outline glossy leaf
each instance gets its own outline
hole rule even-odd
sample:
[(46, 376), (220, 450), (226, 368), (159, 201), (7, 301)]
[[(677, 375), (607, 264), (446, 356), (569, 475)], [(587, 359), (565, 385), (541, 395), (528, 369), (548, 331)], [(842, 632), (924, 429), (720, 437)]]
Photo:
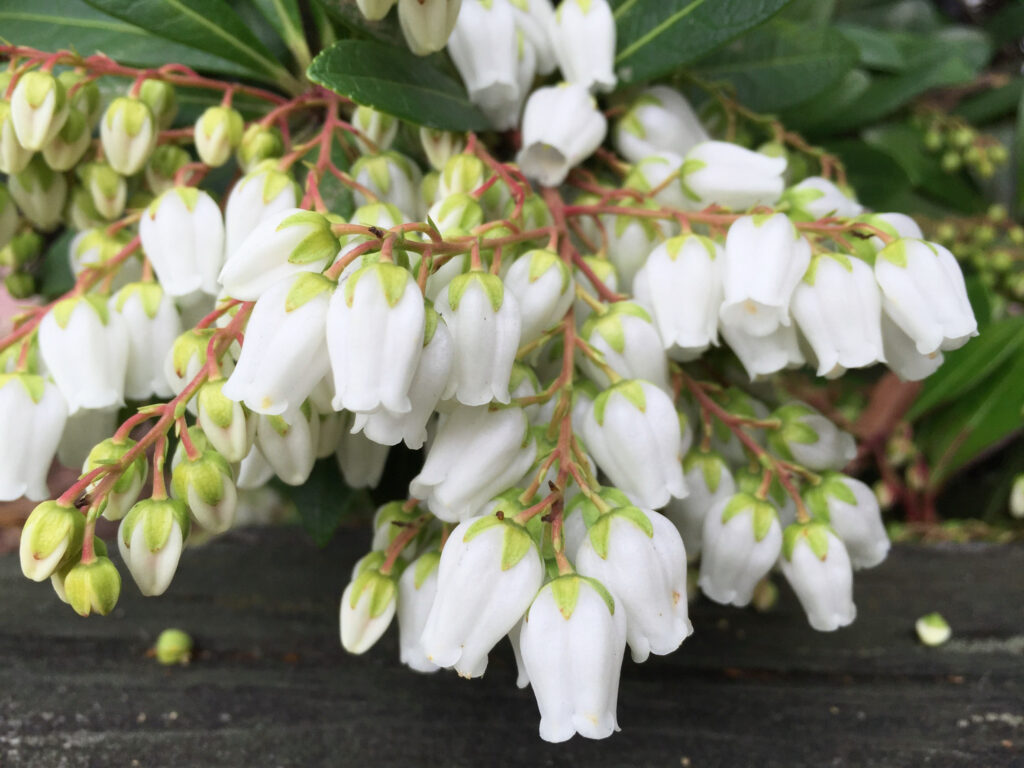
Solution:
[(140, 27), (159, 37), (233, 61), (244, 66), (250, 73), (272, 79), (290, 79), (290, 75), (244, 23), (225, 0), (137, 0), (131, 3), (120, 0), (87, 0), (90, 4), (104, 12)]
[(388, 14), (384, 19), (377, 21), (368, 21), (359, 9), (356, 0), (316, 0), (316, 4), (324, 10), (330, 18), (337, 22), (351, 32), (353, 37), (368, 38), (382, 42), (405, 46), (404, 39), (397, 20), (397, 14), (393, 12)]
[(66, 230), (47, 247), (43, 256), (40, 271), (39, 293), (47, 300), (53, 300), (68, 292), (74, 285), (75, 279), (70, 266), (69, 251), (70, 245), (76, 233), (70, 230)]
[(613, 2), (617, 29), (617, 53), (615, 62), (620, 80), (625, 83), (645, 81), (670, 72), (682, 64), (695, 61), (719, 46), (769, 18), (786, 5), (789, 0), (619, 0)]
[(252, 0), (255, 6), (271, 25), (299, 62), (304, 66), (308, 65), (310, 58), (310, 52), (303, 28), (303, 22), (298, 0)]
[(134, 66), (160, 66), (169, 62), (178, 62), (193, 68), (229, 75), (246, 74), (248, 68), (228, 59), (160, 38), (139, 27), (108, 15), (80, 0), (5, 0), (0, 5), (0, 34), (11, 42), (47, 50), (53, 48), (57, 40), (60, 47), (71, 48), (85, 55), (103, 52), (121, 63)]
[(332, 457), (317, 462), (308, 480), (302, 486), (288, 486), (274, 479), (271, 484), (295, 506), (300, 523), (318, 546), (325, 546), (331, 539), (342, 521), (369, 512), (372, 503), (365, 491), (352, 489), (346, 486), (340, 475), (337, 465)]
[(416, 124), (452, 131), (482, 130), (488, 127), (487, 120), (469, 100), (461, 84), (437, 69), (429, 62), (403, 49), (368, 40), (341, 40), (315, 58), (307, 73), (311, 80), (357, 102)]
[(776, 19), (745, 35), (695, 67), (695, 71), (703, 78), (714, 81), (726, 81), (732, 84), (740, 101), (756, 111), (772, 112), (797, 104), (818, 94), (845, 76), (857, 61), (856, 48), (834, 29), (807, 27)]

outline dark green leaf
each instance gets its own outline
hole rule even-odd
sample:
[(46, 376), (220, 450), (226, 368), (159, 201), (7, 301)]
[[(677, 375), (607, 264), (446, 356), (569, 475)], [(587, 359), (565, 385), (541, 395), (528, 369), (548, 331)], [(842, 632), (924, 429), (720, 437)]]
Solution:
[(783, 124), (808, 134), (819, 135), (826, 135), (837, 129), (842, 130), (846, 123), (836, 121), (836, 115), (842, 115), (869, 87), (872, 77), (863, 69), (853, 69), (832, 87), (808, 100), (787, 109), (783, 115)]
[(52, 241), (43, 256), (39, 276), (39, 292), (46, 300), (52, 300), (64, 294), (74, 286), (75, 279), (71, 269), (69, 255), (69, 247), (76, 233), (66, 229), (57, 238)]
[(359, 9), (355, 0), (316, 0), (316, 4), (325, 10), (328, 16), (350, 31), (354, 37), (369, 38), (382, 42), (405, 46), (404, 39), (397, 20), (397, 14), (393, 12), (383, 19), (378, 21), (368, 21)]
[(948, 404), (965, 395), (1002, 367), (1006, 361), (1018, 355), (1024, 356), (1024, 317), (1012, 317), (989, 325), (979, 337), (969, 342), (965, 347), (946, 354), (943, 366), (927, 379), (916, 401), (908, 413), (907, 418), (914, 421), (934, 408)]
[(236, 62), (157, 37), (139, 27), (114, 18), (88, 5), (82, 0), (4, 0), (0, 7), (0, 35), (12, 43), (50, 50), (60, 47), (73, 49), (84, 55), (102, 52), (127, 65), (147, 67), (176, 62), (198, 69), (230, 75), (243, 75), (249, 70)]
[(438, 70), (429, 62), (403, 49), (368, 40), (341, 40), (315, 58), (306, 74), (312, 81), (350, 98), (359, 104), (366, 105), (416, 124), (452, 131), (482, 130), (488, 127), (487, 120), (469, 100), (462, 85)]
[(982, 125), (1013, 114), (1016, 110), (1020, 99), (1024, 92), (1024, 78), (1016, 77), (1009, 81), (1006, 85), (985, 91), (976, 96), (964, 100), (955, 108), (954, 113), (962, 117), (969, 122), (976, 125)]
[(1002, 45), (1012, 42), (1018, 42), (1024, 35), (1024, 4), (1018, 1), (1011, 0), (985, 22), (984, 28), (990, 35), (996, 45)]
[(903, 70), (906, 66), (907, 61), (903, 50), (894, 34), (886, 30), (854, 24), (837, 25), (844, 36), (857, 47), (861, 64), (866, 67), (877, 70), (897, 72)]
[(896, 3), (892, 0), (843, 0), (840, 15), (841, 20), (874, 28), (917, 33), (937, 29), (942, 23), (942, 18), (936, 9), (934, 0), (900, 0)]
[(740, 101), (752, 109), (763, 112), (774, 112), (811, 98), (839, 80), (850, 71), (857, 58), (856, 48), (834, 29), (807, 27), (776, 19), (752, 31), (695, 67), (695, 71), (703, 78), (714, 81), (727, 81), (733, 85)]
[(311, 58), (303, 27), (303, 22), (298, 0), (251, 0), (274, 29), (302, 67), (307, 66)]
[(1016, 208), (1018, 215), (1024, 214), (1024, 92), (1022, 92), (1018, 105), (1014, 138), (1014, 146), (1013, 153), (1015, 168), (1014, 178), (1016, 193)]
[(769, 18), (786, 5), (789, 0), (619, 0), (613, 2), (617, 28), (617, 48), (616, 65), (620, 79), (625, 83), (641, 82), (666, 74), (682, 64), (694, 61), (715, 48)]
[(273, 55), (246, 26), (225, 0), (135, 0), (129, 3), (122, 0), (87, 0), (90, 4), (111, 15), (138, 26), (157, 36), (243, 64), (253, 75), (261, 75), (282, 83), (290, 83), (291, 77)]
[(302, 526), (318, 546), (325, 546), (343, 520), (368, 512), (372, 504), (365, 491), (346, 487), (333, 457), (318, 461), (309, 479), (302, 486), (288, 486), (276, 480), (272, 481), (274, 487), (295, 505)]
[(896, 207), (895, 202), (899, 196), (910, 189), (910, 181), (906, 173), (891, 156), (859, 140), (846, 140), (826, 143), (824, 148), (840, 157), (847, 171), (848, 181), (856, 191), (859, 201), (870, 207), (880, 210), (891, 210)]

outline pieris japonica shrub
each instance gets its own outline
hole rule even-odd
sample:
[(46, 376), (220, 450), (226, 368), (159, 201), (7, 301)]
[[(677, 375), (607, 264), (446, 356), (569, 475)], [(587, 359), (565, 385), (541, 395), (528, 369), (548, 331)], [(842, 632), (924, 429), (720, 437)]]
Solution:
[[(853, 571), (882, 563), (890, 546), (874, 492), (844, 470), (858, 454), (853, 436), (782, 382), (835, 379), (852, 370), (887, 368), (904, 380), (922, 380), (979, 332), (958, 261), (906, 216), (861, 206), (837, 161), (765, 118), (779, 141), (764, 149), (740, 143), (668, 83), (617, 91), (616, 22), (604, 0), (398, 0), (395, 12), (411, 52), (393, 51), (398, 63), (446, 48), (468, 94), (455, 101), (477, 130), (454, 130), (426, 106), (415, 131), (362, 94), (279, 78), (276, 90), (200, 76), (176, 62), (137, 70), (109, 58), (7, 45), (0, 118), (0, 245), (19, 244), (33, 231), (70, 230), (74, 286), (50, 304), (31, 305), (0, 344), (0, 500), (38, 500), (21, 533), (21, 567), (82, 615), (112, 611), (126, 575), (145, 596), (167, 591), (190, 543), (232, 529), (245, 494), (275, 478), (289, 486), (306, 483), (318, 459), (338, 460), (338, 486), (375, 487), (394, 446), (423, 452), (420, 472), (373, 517), (372, 548), (339, 588), (341, 645), (365, 654), (397, 619), (402, 662), (418, 672), (480, 677), (506, 636), (516, 650), (520, 685), (533, 688), (543, 739), (605, 738), (617, 730), (616, 697), (626, 647), (635, 662), (675, 652), (691, 633), (689, 579), (710, 601), (742, 607), (777, 566), (817, 631), (837, 631), (856, 618)], [(83, 466), (80, 479), (51, 500), (45, 475), (58, 454)], [(338, 45), (311, 64), (310, 79), (330, 85), (331, 63), (366, 54)], [(182, 124), (176, 96), (183, 87), (212, 97), (210, 105)], [(100, 516), (116, 522), (117, 565), (95, 530)], [(359, 1), (367, 20), (385, 19), (396, 2)], [(749, 114), (713, 89), (712, 106), (732, 119)]]

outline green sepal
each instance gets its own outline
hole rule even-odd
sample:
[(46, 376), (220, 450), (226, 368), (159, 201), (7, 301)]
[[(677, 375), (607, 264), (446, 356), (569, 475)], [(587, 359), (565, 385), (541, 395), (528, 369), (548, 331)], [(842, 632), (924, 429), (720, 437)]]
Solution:
[(892, 242), (884, 247), (877, 255), (876, 259), (883, 259), (900, 268), (906, 268), (908, 262), (906, 250), (906, 243), (905, 239), (900, 239)]
[(471, 193), (486, 181), (486, 169), (483, 161), (474, 155), (464, 154), (458, 154), (448, 159), (441, 173), (441, 182), (450, 194), (459, 193)]
[(550, 590), (555, 603), (563, 618), (567, 620), (571, 619), (578, 602), (581, 586), (585, 583), (591, 587), (601, 598), (605, 602), (610, 614), (614, 615), (615, 605), (614, 599), (605, 587), (595, 579), (575, 574), (568, 574), (557, 577), (550, 581), (546, 587)]
[(201, 364), (206, 361), (206, 354), (209, 343), (217, 329), (209, 328), (197, 329), (193, 328), (180, 335), (175, 341), (172, 348), (172, 365), (177, 376), (181, 377), (185, 376), (189, 362), (195, 356)]
[(677, 261), (679, 254), (689, 240), (696, 240), (706, 251), (710, 260), (715, 261), (717, 254), (716, 246), (713, 240), (705, 236), (691, 233), (688, 233), (670, 238), (664, 242), (670, 260)]
[[(584, 523), (588, 530), (601, 518), (601, 512), (595, 503), (582, 492), (578, 492), (567, 504), (564, 511), (564, 517), (568, 518), (570, 514), (579, 509)], [(597, 495), (611, 507), (626, 507), (632, 504), (626, 495), (618, 489), (610, 486), (602, 488)]]
[(329, 262), (338, 253), (340, 246), (337, 237), (332, 233), (330, 221), (324, 215), (311, 211), (302, 211), (288, 216), (278, 224), (275, 231), (280, 232), (292, 226), (304, 226), (308, 228), (308, 232), (289, 254), (287, 261), (293, 264), (308, 264), (323, 260)]
[(607, 559), (611, 525), (616, 518), (626, 520), (634, 524), (650, 538), (654, 537), (653, 525), (647, 515), (641, 510), (634, 506), (623, 506), (612, 510), (601, 516), (589, 529), (588, 534), (592, 545), (596, 553), (603, 559)]
[(45, 393), (45, 381), (42, 376), (32, 374), (14, 373), (10, 374), (0, 373), (0, 390), (9, 383), (15, 381), (21, 384), (34, 403), (39, 403)]
[(555, 269), (559, 271), (561, 278), (562, 292), (567, 291), (572, 276), (563, 259), (556, 252), (546, 249), (534, 249), (523, 254), (520, 258), (529, 259), (529, 266), (528, 279), (531, 284), (536, 281), (551, 269)]
[(788, 445), (795, 443), (810, 445), (816, 443), (820, 438), (817, 432), (811, 427), (802, 421), (803, 417), (817, 414), (814, 410), (808, 406), (801, 403), (789, 403), (778, 408), (773, 412), (772, 417), (781, 421), (781, 426), (769, 434), (768, 441), (769, 445), (776, 454), (787, 461), (793, 461), (793, 456)]
[(432, 550), (419, 556), (413, 565), (414, 571), (414, 588), (418, 590), (422, 587), (427, 578), (438, 568), (441, 556), (440, 552), (436, 550)]
[(696, 468), (700, 467), (707, 490), (712, 494), (716, 493), (721, 481), (724, 471), (728, 470), (728, 466), (722, 457), (716, 453), (692, 451), (685, 456), (682, 464), (684, 472), (688, 474)]
[(425, 319), (423, 345), (425, 347), (430, 343), (436, 331), (440, 316), (438, 312), (434, 309), (432, 302), (425, 299)]
[(186, 503), (179, 499), (150, 499), (140, 500), (130, 509), (121, 524), (119, 533), (125, 546), (129, 546), (136, 526), (143, 525), (144, 544), (151, 553), (157, 553), (165, 547), (169, 539), (173, 525), (177, 524), (182, 532), (182, 540), (187, 540), (190, 531), (191, 523)]
[(594, 401), (594, 414), (598, 425), (603, 425), (606, 408), (612, 396), (618, 394), (622, 396), (641, 412), (646, 410), (646, 398), (641, 380), (633, 379), (628, 379), (616, 383), (599, 394)]
[(23, 93), (28, 105), (37, 110), (52, 90), (55, 95), (54, 112), (55, 114), (62, 110), (66, 102), (66, 90), (64, 84), (50, 72), (39, 70), (31, 70), (21, 75), (16, 88), (16, 93)]
[(55, 500), (48, 500), (37, 505), (30, 514), (23, 527), (22, 536), (30, 537), (31, 551), (37, 559), (46, 559), (64, 540), (68, 542), (67, 548), (59, 566), (70, 561), (81, 548), (85, 522), (84, 515), (74, 507), (64, 505)]
[(638, 304), (627, 301), (620, 301), (611, 305), (608, 311), (603, 314), (592, 314), (583, 325), (581, 333), (584, 339), (590, 339), (596, 331), (613, 350), (620, 354), (625, 350), (625, 332), (622, 322), (624, 317), (637, 317), (649, 323), (652, 322), (649, 313)]
[(99, 556), (89, 563), (79, 563), (69, 570), (64, 581), (65, 593), (72, 608), (81, 616), (87, 616), (94, 610), (101, 615), (108, 615), (116, 605), (120, 593), (121, 581), (120, 575), (110, 559), (104, 556)]
[(117, 311), (122, 313), (127, 300), (134, 296), (138, 296), (146, 315), (151, 319), (155, 318), (164, 294), (162, 287), (156, 282), (137, 282), (126, 285), (116, 294), (114, 304)]
[(204, 503), (212, 505), (218, 504), (223, 500), (225, 486), (233, 483), (233, 473), (230, 465), (222, 455), (211, 449), (206, 449), (194, 461), (185, 455), (180, 463), (173, 469), (171, 486), (174, 497), (187, 502), (189, 489), (193, 489)]
[(217, 379), (205, 383), (199, 390), (197, 397), (197, 406), (205, 415), (209, 417), (216, 426), (223, 429), (229, 427), (234, 419), (236, 402), (231, 400), (222, 394), (222, 390), (225, 380)]
[[(483, 208), (477, 200), (467, 193), (454, 193), (447, 196), (438, 206), (435, 218), (441, 223), (434, 226), (446, 237), (451, 238), (469, 235), (474, 229), (482, 224), (485, 218)], [(489, 232), (490, 237), (495, 237), (494, 232)]]
[(285, 298), (285, 311), (289, 313), (300, 308), (310, 301), (326, 291), (333, 291), (336, 287), (336, 283), (322, 274), (310, 272), (304, 272), (297, 275)]
[(498, 312), (502, 306), (504, 297), (504, 284), (498, 276), (477, 270), (456, 276), (448, 286), (448, 303), (452, 310), (456, 311), (466, 290), (475, 283), (479, 285), (487, 297), (494, 311)]
[(60, 328), (66, 329), (75, 309), (83, 303), (92, 308), (100, 319), (102, 325), (106, 326), (109, 322), (109, 311), (107, 303), (101, 296), (94, 294), (86, 294), (82, 296), (66, 299), (57, 303), (52, 310), (54, 317)]
[(474, 522), (465, 533), (463, 540), (467, 544), (481, 533), (496, 526), (504, 527), (501, 557), (501, 567), (503, 571), (511, 569), (521, 561), (532, 548), (537, 552), (536, 545), (525, 527), (508, 519), (500, 519), (494, 515), (489, 515)]
[(354, 581), (350, 599), (350, 606), (354, 611), (364, 592), (369, 591), (369, 614), (371, 618), (375, 618), (383, 614), (387, 609), (397, 598), (397, 585), (391, 576), (383, 574), (378, 570), (368, 569), (359, 574)]
[(153, 112), (148, 104), (141, 99), (129, 96), (121, 96), (112, 101), (105, 112), (104, 121), (108, 127), (112, 127), (115, 116), (120, 112), (123, 118), (122, 125), (124, 131), (130, 137), (135, 137), (140, 133), (147, 121), (155, 131), (156, 123)]
[(733, 496), (726, 504), (723, 510), (721, 520), (723, 525), (727, 523), (734, 517), (741, 514), (750, 513), (752, 517), (754, 535), (757, 542), (763, 540), (770, 530), (773, 523), (778, 522), (778, 515), (773, 505), (766, 501), (760, 500), (751, 494), (741, 492)]
[(380, 262), (360, 268), (347, 279), (344, 286), (346, 303), (350, 308), (353, 304), (355, 288), (359, 281), (366, 275), (372, 275), (376, 277), (383, 291), (389, 307), (394, 307), (401, 300), (408, 285), (412, 280), (411, 273), (393, 263)]
[(830, 529), (828, 525), (821, 522), (811, 522), (807, 523), (794, 523), (786, 527), (783, 533), (783, 556), (791, 562), (796, 545), (801, 541), (805, 541), (815, 555), (821, 560), (825, 560), (829, 549), (829, 543), (828, 536)]
[(810, 264), (802, 279), (804, 283), (811, 285), (815, 284), (817, 271), (824, 259), (830, 259), (837, 262), (848, 272), (852, 273), (853, 267), (851, 259), (848, 255), (836, 252), (828, 252), (815, 255), (812, 259)]
[(833, 498), (852, 506), (857, 506), (856, 496), (845, 481), (846, 476), (839, 472), (827, 471), (821, 475), (821, 481), (818, 485), (810, 487), (804, 495), (805, 504), (813, 516), (822, 523), (830, 524), (831, 518), (828, 502), (829, 498)]

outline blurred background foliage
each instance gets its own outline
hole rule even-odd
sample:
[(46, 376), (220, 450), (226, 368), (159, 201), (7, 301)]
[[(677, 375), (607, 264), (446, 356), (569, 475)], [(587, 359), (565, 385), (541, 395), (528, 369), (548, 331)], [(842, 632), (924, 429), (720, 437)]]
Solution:
[[(859, 469), (893, 505), (893, 514), (914, 523), (947, 518), (946, 532), (974, 534), (979, 526), (955, 521), (972, 517), (1004, 530), (1021, 527), (1008, 513), (1011, 485), (1024, 470), (1024, 110), (1024, 3), (1019, 0), (611, 0), (617, 16), (619, 91), (610, 98), (613, 112), (645, 83), (664, 80), (683, 88), (718, 134), (755, 148), (778, 138), (779, 124), (844, 161), (850, 183), (865, 206), (913, 214), (930, 238), (948, 245), (962, 260), (982, 333), (966, 347), (948, 354), (946, 364), (923, 385), (902, 383), (877, 371), (853, 372), (837, 382), (809, 381), (806, 375), (782, 380), (783, 388), (810, 400), (857, 433), (865, 445)], [(414, 82), (425, 76), (461, 85), (444, 53), (409, 63), (393, 14), (382, 22), (366, 23), (352, 0), (5, 0), (0, 5), (0, 36), (13, 43), (51, 50), (68, 47), (85, 54), (102, 52), (126, 64), (148, 67), (176, 61), (203, 72), (295, 90), (317, 52), (337, 44), (330, 69), (314, 63), (310, 75), (319, 82), (379, 107), (411, 105), (420, 122), (456, 129), (473, 127), (473, 106), (445, 110)], [(325, 541), (354, 500), (339, 497), (337, 470), (323, 461), (306, 488), (289, 489), (313, 538)], [(64, 239), (24, 244), (40, 254), (35, 260), (21, 257), (45, 296), (57, 296), (70, 285)], [(178, 123), (191, 124), (215, 96), (183, 89)], [(818, 172), (817, 150), (790, 152), (790, 182)], [(394, 450), (387, 476), (397, 479), (409, 471), (411, 457)], [(364, 40), (359, 63), (345, 56), (353, 40)], [(333, 202), (343, 214), (352, 202), (339, 187)], [(386, 88), (359, 75), (368, 69), (386, 80)], [(385, 482), (381, 497), (393, 495)], [(246, 113), (245, 98), (234, 101)]]

